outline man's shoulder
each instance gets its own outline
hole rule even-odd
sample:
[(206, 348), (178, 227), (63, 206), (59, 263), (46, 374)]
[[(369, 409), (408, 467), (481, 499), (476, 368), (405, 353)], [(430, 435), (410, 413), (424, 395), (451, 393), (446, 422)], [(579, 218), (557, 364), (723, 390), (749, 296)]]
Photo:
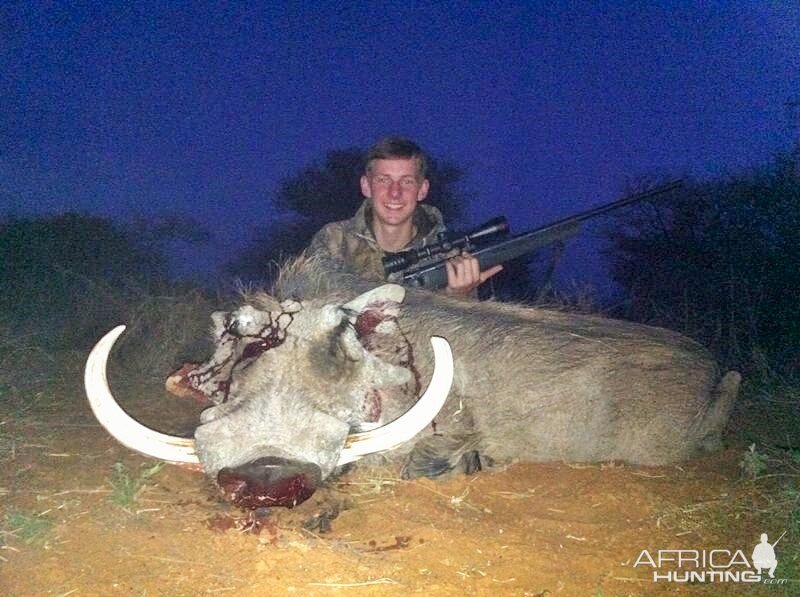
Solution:
[(324, 225), (315, 233), (315, 237), (318, 236), (330, 236), (331, 234), (338, 233), (345, 230), (347, 226), (347, 220), (343, 220), (341, 221), (331, 222)]
[(348, 219), (327, 223), (313, 236), (309, 246), (311, 252), (324, 250), (333, 255), (342, 255), (346, 252), (352, 252), (352, 245), (360, 244), (363, 240), (364, 233), (362, 229), (363, 207), (352, 217)]
[(334, 247), (342, 243), (345, 235), (345, 225), (346, 221), (334, 222), (326, 224), (314, 234), (309, 244), (309, 248), (312, 252), (320, 248), (324, 247), (330, 250)]
[(312, 240), (323, 239), (342, 241), (346, 236), (355, 232), (355, 226), (352, 218), (343, 220), (328, 223), (322, 226), (315, 234)]

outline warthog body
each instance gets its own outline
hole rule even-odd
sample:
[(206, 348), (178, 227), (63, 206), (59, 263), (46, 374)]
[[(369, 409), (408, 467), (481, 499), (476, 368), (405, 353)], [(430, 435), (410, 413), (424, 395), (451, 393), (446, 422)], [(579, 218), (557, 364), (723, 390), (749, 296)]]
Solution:
[(167, 384), (174, 391), (204, 396), (216, 405), (204, 412), (194, 438), (198, 461), (233, 501), (251, 506), (275, 503), (290, 505), (304, 499), (342, 460), (349, 433), (382, 425), (408, 410), (434, 369), (429, 339), (433, 334), (448, 339), (453, 351), (455, 375), (448, 399), (427, 430), (387, 455), (405, 459), (405, 476), (434, 476), (455, 470), (473, 471), (483, 465), (513, 461), (621, 461), (648, 466), (682, 461), (699, 451), (719, 448), (722, 431), (738, 391), (739, 375), (733, 371), (722, 377), (711, 355), (697, 343), (672, 331), (598, 317), (491, 302), (466, 302), (439, 295), (387, 285), (358, 294), (370, 286), (351, 277), (327, 273), (320, 263), (301, 259), (286, 267), (272, 295), (253, 295), (236, 311), (213, 315), (216, 352), (207, 363), (182, 369)]
[(408, 291), (401, 306), (387, 285), (353, 300), (361, 285), (346, 277), (327, 277), (316, 262), (300, 260), (285, 269), (274, 296), (256, 295), (235, 312), (214, 315), (217, 351), (210, 361), (178, 376), (172, 383), (204, 394), (218, 405), (206, 411), (196, 435), (198, 453), (208, 473), (271, 453), (318, 465), (323, 477), (331, 472), (348, 431), (388, 422), (408, 409), (431, 374), (432, 362), (428, 339), (433, 334), (449, 340), (455, 360), (455, 376), (450, 396), (433, 423), (414, 441), (389, 453), (406, 459), (405, 475), (434, 475), (454, 469), (473, 470), (479, 463), (560, 460), (586, 462), (617, 460), (646, 465), (661, 465), (683, 460), (702, 450), (716, 449), (738, 389), (739, 375), (733, 371), (722, 379), (713, 358), (701, 345), (673, 331), (604, 318), (491, 302), (466, 302), (431, 293)]

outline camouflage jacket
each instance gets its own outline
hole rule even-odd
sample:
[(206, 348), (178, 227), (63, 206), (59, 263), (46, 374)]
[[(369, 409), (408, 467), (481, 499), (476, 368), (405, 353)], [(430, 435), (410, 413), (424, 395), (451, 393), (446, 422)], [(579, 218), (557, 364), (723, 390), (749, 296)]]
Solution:
[[(327, 224), (314, 236), (307, 250), (307, 254), (330, 259), (334, 266), (350, 273), (354, 273), (368, 280), (386, 281), (388, 277), (384, 274), (382, 259), (387, 253), (380, 248), (371, 229), (372, 213), (371, 201), (365, 200), (352, 219)], [(405, 249), (416, 248), (436, 242), (438, 234), (445, 230), (441, 212), (435, 207), (420, 202), (414, 214), (414, 224), (417, 230), (417, 235)]]

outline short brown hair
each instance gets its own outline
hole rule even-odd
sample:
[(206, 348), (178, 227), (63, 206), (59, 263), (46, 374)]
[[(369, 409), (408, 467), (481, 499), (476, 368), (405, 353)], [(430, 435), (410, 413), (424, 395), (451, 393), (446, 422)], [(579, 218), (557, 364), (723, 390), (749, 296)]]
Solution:
[(372, 161), (380, 159), (414, 159), (417, 161), (419, 176), (424, 179), (427, 173), (428, 163), (427, 158), (425, 154), (418, 144), (408, 139), (400, 137), (385, 137), (373, 145), (366, 154), (366, 173), (371, 172)]

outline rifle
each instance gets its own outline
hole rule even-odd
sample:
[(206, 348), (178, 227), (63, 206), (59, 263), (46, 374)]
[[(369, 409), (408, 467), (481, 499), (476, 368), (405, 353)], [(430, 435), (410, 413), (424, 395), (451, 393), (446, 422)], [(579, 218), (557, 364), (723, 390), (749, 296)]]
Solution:
[(446, 261), (457, 251), (467, 251), (478, 260), (480, 271), (534, 251), (557, 241), (568, 238), (577, 232), (581, 222), (608, 212), (666, 193), (682, 186), (683, 180), (676, 180), (647, 191), (630, 196), (551, 223), (522, 234), (503, 238), (496, 242), (486, 243), (499, 235), (507, 235), (509, 228), (505, 218), (501, 217), (493, 219), (467, 234), (441, 234), (437, 242), (430, 245), (389, 255), (383, 258), (384, 269), (387, 275), (402, 272), (401, 283), (433, 290), (447, 286)]

